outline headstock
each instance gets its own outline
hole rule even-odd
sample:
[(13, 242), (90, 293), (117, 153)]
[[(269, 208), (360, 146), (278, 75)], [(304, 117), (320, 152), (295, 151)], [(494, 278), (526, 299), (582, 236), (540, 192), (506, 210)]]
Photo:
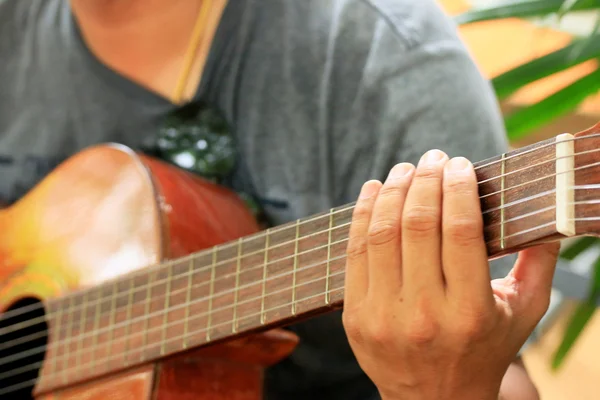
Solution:
[(587, 235), (600, 236), (600, 122), (589, 128), (575, 134), (574, 147), (575, 161), (574, 159), (575, 179), (574, 195), (575, 203), (575, 217), (577, 234), (582, 235)]

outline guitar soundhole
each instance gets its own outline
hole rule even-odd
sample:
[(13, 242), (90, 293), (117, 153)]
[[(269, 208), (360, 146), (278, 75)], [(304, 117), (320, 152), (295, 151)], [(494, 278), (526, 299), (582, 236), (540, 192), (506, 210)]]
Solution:
[(44, 317), (45, 311), (40, 301), (33, 299), (23, 299), (15, 304), (0, 317), (0, 398), (21, 399), (33, 399), (32, 392), (44, 359), (48, 336), (48, 327)]

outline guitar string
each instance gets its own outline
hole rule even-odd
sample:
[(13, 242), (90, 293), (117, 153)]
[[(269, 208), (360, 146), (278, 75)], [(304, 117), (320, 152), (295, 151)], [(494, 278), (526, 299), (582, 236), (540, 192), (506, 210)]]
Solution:
[[(185, 261), (190, 262), (204, 254), (207, 255), (210, 253), (210, 248), (178, 259), (154, 265), (159, 269), (179, 264)], [(254, 255), (304, 239), (326, 232), (325, 230), (288, 241), (276, 244), (265, 249), (261, 249), (250, 253), (244, 254), (242, 258), (248, 257)], [(544, 176), (520, 185), (510, 187), (503, 190), (491, 193), (480, 197), (480, 199), (492, 195), (497, 194), (528, 184), (544, 179), (554, 177), (562, 173), (569, 173), (573, 170), (569, 170)], [(36, 307), (32, 308), (26, 307), (4, 313), (3, 318), (13, 318), (17, 315), (29, 312), (45, 306), (38, 303), (28, 307)], [(353, 206), (352, 205), (324, 215), (318, 216), (301, 223), (313, 222), (322, 219), (332, 218), (335, 213), (340, 213), (351, 210)], [(37, 318), (37, 321), (31, 320), (13, 325), (19, 325), (19, 327), (11, 329), (12, 325), (7, 328), (0, 329), (0, 335), (22, 328), (24, 323), (33, 324), (41, 322), (45, 320), (44, 316)], [(134, 279), (136, 272), (149, 275), (152, 271), (152, 266), (132, 273), (127, 279)], [(235, 245), (239, 245), (239, 241), (235, 241), (229, 245), (217, 246), (219, 252)], [(136, 287), (135, 291), (142, 290), (148, 286), (157, 286), (162, 283), (153, 282), (146, 285)], [(98, 287), (91, 290), (101, 290), (103, 286), (106, 287), (116, 283), (112, 280), (99, 285)], [(237, 260), (238, 257), (228, 259), (219, 261), (216, 265), (219, 266)], [(574, 170), (589, 168), (600, 164), (600, 162), (581, 166), (573, 169)], [(64, 300), (68, 295), (63, 298), (55, 299), (50, 299), (44, 303), (50, 306), (53, 302)], [(263, 235), (272, 235), (279, 232), (275, 228), (266, 231)], [(69, 313), (73, 313), (84, 307), (80, 305), (69, 309)], [(212, 268), (212, 265), (208, 265), (193, 272), (200, 272)], [(106, 300), (101, 298), (93, 302), (89, 302), (87, 306)], [(241, 242), (248, 241), (258, 238), (251, 236)], [(129, 292), (117, 294), (117, 297), (129, 295)], [(507, 204), (502, 207), (509, 207), (515, 204)], [(51, 312), (45, 315), (49, 316), (56, 314)], [(529, 196), (522, 200), (528, 200), (533, 196)], [(189, 272), (177, 277), (186, 276)], [(287, 229), (291, 228), (288, 226), (283, 226)], [(484, 214), (493, 210), (487, 210)], [(78, 291), (71, 294), (76, 295)], [(600, 151), (599, 148), (594, 151)]]
[[(140, 335), (148, 335), (168, 328), (170, 326), (156, 326), (144, 331), (134, 332), (127, 336), (121, 336), (116, 339), (110, 341), (111, 345), (127, 340), (129, 338), (134, 338)], [(233, 304), (228, 305), (217, 308), (208, 313), (208, 311), (190, 316), (183, 321), (172, 322), (172, 324), (180, 324), (204, 317), (208, 317), (209, 314), (213, 314), (235, 308)], [(20, 374), (43, 365), (43, 362), (37, 362), (17, 369), (13, 369), (8, 372), (0, 374), (0, 380), (12, 376)], [(261, 311), (261, 314), (276, 310), (294, 304), (301, 303), (314, 297), (327, 294), (324, 292), (294, 301), (293, 303), (287, 303)], [(344, 274), (345, 271), (339, 271), (326, 277), (318, 277), (295, 286), (297, 288)], [(66, 353), (57, 356), (52, 359), (58, 364), (66, 359), (72, 358), (74, 354)], [(80, 349), (83, 354), (97, 351), (102, 345), (91, 346)], [(237, 303), (238, 306), (262, 299), (261, 297), (254, 297)], [(291, 286), (269, 293), (270, 296), (292, 290)], [(8, 356), (0, 359), (0, 366), (15, 361), (15, 357), (7, 360)], [(227, 323), (231, 324), (257, 314), (252, 314), (241, 318), (233, 319)], [(157, 311), (147, 316), (148, 318), (161, 317), (161, 312)], [(132, 324), (138, 322), (142, 322), (145, 318), (138, 317), (134, 320), (132, 320), (127, 324)], [(333, 257), (332, 261), (343, 259), (344, 255)], [(39, 354), (39, 352), (25, 354), (18, 359), (32, 355)], [(40, 350), (46, 350), (40, 346), (27, 351)], [(47, 347), (59, 348), (59, 344), (46, 346)], [(323, 265), (323, 260), (317, 265), (313, 265), (313, 267)], [(147, 347), (153, 347), (157, 345), (156, 343)], [(62, 343), (66, 346), (73, 343)], [(175, 308), (168, 312), (177, 311)], [(216, 325), (209, 329), (220, 326)], [(176, 308), (181, 308), (182, 304)]]
[[(573, 141), (585, 140), (600, 137), (600, 133), (579, 137), (577, 137), (559, 142), (554, 141), (520, 152), (504, 157), (504, 158), (488, 162), (482, 165), (474, 165), (474, 169), (477, 170), (488, 167), (497, 163), (504, 162), (516, 157), (519, 157), (532, 152), (537, 151), (550, 146), (554, 146), (558, 143), (563, 143)], [(572, 156), (569, 154), (568, 156), (558, 157), (548, 160), (542, 163), (532, 165), (519, 170), (521, 172), (531, 168), (533, 168), (547, 162), (553, 162), (559, 159)], [(39, 305), (33, 305), (4, 313), (4, 317), (9, 314), (12, 315), (16, 315), (13, 313), (31, 307), (36, 307), (28, 311), (33, 311), (42, 307)], [(329, 213), (326, 215), (317, 215), (312, 218), (302, 221), (301, 224), (311, 222), (320, 218), (328, 217)], [(573, 156), (578, 155), (591, 153), (600, 151), (600, 149), (593, 149), (585, 151), (574, 153)], [(290, 228), (287, 224), (281, 225), (283, 226), (271, 228), (271, 232)], [(145, 273), (150, 268), (164, 266), (164, 262), (160, 264), (149, 266), (144, 269)], [(516, 171), (512, 171), (501, 175), (490, 179), (498, 178), (509, 175)], [(179, 260), (196, 255), (206, 250), (201, 251), (181, 258)], [(248, 236), (246, 240), (249, 240), (262, 232)], [(139, 273), (143, 271), (134, 271), (130, 274)], [(353, 203), (348, 203), (347, 205), (349, 209)], [(502, 191), (491, 193), (494, 194), (501, 193)], [(504, 191), (510, 190), (512, 188), (506, 188)], [(343, 204), (341, 207), (345, 207)]]
[[(62, 344), (64, 348), (74, 342), (82, 342), (84, 338), (96, 336), (105, 331), (111, 331), (117, 328), (127, 326), (139, 321), (146, 321), (150, 318), (167, 315), (172, 312), (184, 307), (188, 307), (208, 300), (210, 296), (206, 296), (187, 303), (185, 303), (174, 306), (145, 315), (140, 316), (128, 321), (124, 321), (115, 325), (81, 333), (75, 336), (53, 342), (49, 345), (41, 346), (8, 356), (0, 359), (0, 366), (18, 359), (43, 352), (49, 347), (57, 347)], [(237, 289), (232, 289), (219, 292), (211, 297), (216, 297), (235, 292), (237, 290), (263, 284), (264, 281), (260, 280), (245, 285)], [(540, 225), (533, 228), (518, 232), (507, 237), (512, 237), (538, 229), (553, 225), (556, 222), (552, 222)], [(296, 270), (295, 273), (321, 266), (328, 261), (324, 260), (301, 268)], [(234, 307), (234, 305), (228, 305), (203, 314), (194, 316), (193, 318), (198, 318)], [(283, 291), (290, 290), (294, 290), (298, 287), (313, 282), (309, 281), (302, 284), (285, 288), (269, 294), (270, 295)], [(239, 304), (265, 299), (263, 296), (258, 296), (246, 300)], [(269, 278), (274, 280), (295, 272), (293, 271), (289, 271), (278, 275)], [(69, 352), (62, 357), (67, 357), (90, 348), (86, 345), (83, 349), (79, 349), (73, 353)], [(588, 218), (580, 218), (570, 219), (573, 221), (584, 221), (597, 220), (592, 217)], [(169, 324), (153, 328), (156, 329), (168, 329)], [(345, 254), (329, 260), (330, 262), (346, 256)], [(343, 243), (349, 240), (345, 238), (333, 244)], [(147, 335), (151, 329), (140, 333)], [(175, 321), (171, 325), (181, 323), (181, 321)], [(498, 240), (498, 239), (486, 242), (486, 244)], [(281, 305), (276, 308), (280, 308), (285, 305)]]
[[(15, 313), (10, 314), (10, 312), (9, 311), (8, 316), (6, 312), (3, 318), (7, 318), (14, 317)], [(19, 313), (31, 312), (30, 311), (32, 310), (28, 310), (19, 309), (13, 311), (19, 311)], [(593, 151), (599, 151), (597, 150), (594, 150), (590, 151), (586, 151), (575, 154), (582, 154), (589, 153)], [(348, 208), (339, 210), (336, 212), (341, 212), (346, 211), (351, 208), (349, 206)], [(272, 247), (282, 246), (286, 244), (285, 241), (284, 243), (280, 243)], [(176, 260), (177, 264), (183, 262), (181, 261), (186, 259), (185, 257), (182, 259)], [(229, 260), (225, 260), (220, 262), (221, 264), (233, 260), (233, 259)], [(160, 282), (153, 282), (150, 284), (156, 286)], [(595, 165), (593, 164), (591, 165), (585, 165), (582, 167), (586, 168)], [(528, 168), (532, 168), (536, 166), (538, 166), (543, 163), (539, 163), (537, 164)], [(242, 257), (246, 257), (252, 255), (252, 253), (250, 254), (246, 254)], [(126, 295), (129, 293), (122, 293), (118, 295), (116, 296)], [(262, 249), (257, 252), (253, 252), (255, 253), (259, 253), (264, 251), (266, 251)], [(95, 302), (103, 302), (103, 299), (99, 299)], [(143, 289), (143, 287), (138, 287), (137, 286), (136, 291), (139, 289)], [(44, 317), (40, 317), (40, 320), (42, 321), (46, 318)], [(325, 218), (329, 216), (327, 215), (323, 216), (319, 218)], [(511, 187), (506, 189), (507, 190), (513, 189), (515, 187)], [(484, 214), (488, 212), (493, 211), (494, 210), (487, 210)], [(71, 309), (71, 312), (76, 311), (76, 307), (75, 309)], [(540, 178), (543, 179), (551, 176), (553, 175), (548, 176)], [(507, 204), (506, 207), (513, 205), (514, 204)], [(302, 237), (298, 239), (303, 239), (306, 237)], [(52, 313), (49, 313), (48, 316), (52, 315)], [(305, 223), (311, 221), (309, 220), (310, 221), (305, 221)], [(320, 234), (318, 233), (317, 233), (313, 235)], [(88, 305), (94, 304), (92, 303), (87, 305), (90, 306)], [(552, 161), (554, 160), (550, 160), (548, 161)], [(211, 266), (207, 266), (207, 268), (209, 267)], [(120, 307), (118, 308), (122, 308), (124, 307)], [(315, 218), (317, 219), (320, 217)], [(574, 168), (577, 169), (579, 168)], [(565, 171), (568, 172), (570, 171)], [(553, 174), (556, 175), (558, 174)], [(526, 200), (528, 199), (523, 199)], [(193, 273), (196, 271), (192, 272)], [(44, 305), (39, 305), (42, 306)]]
[[(582, 155), (594, 153), (599, 151), (600, 149), (594, 148), (594, 149), (583, 151), (570, 155), (566, 155), (542, 161), (536, 164), (526, 166), (516, 170), (499, 174), (487, 179), (478, 182), (478, 185), (482, 185), (491, 181), (506, 177), (517, 173), (526, 171), (549, 163), (553, 163), (559, 160), (573, 157), (578, 155)], [(507, 157), (503, 160), (506, 161)]]
[[(181, 273), (174, 277), (169, 277), (138, 286), (133, 289), (123, 293), (119, 293), (108, 298), (100, 296), (100, 298), (91, 301), (87, 301), (85, 305), (81, 304), (75, 307), (70, 307), (65, 316), (71, 315), (83, 309), (87, 309), (91, 306), (100, 304), (119, 299), (120, 297), (129, 296), (144, 290), (151, 290), (156, 287), (173, 279), (180, 279), (198, 273), (205, 272), (209, 269), (214, 268), (212, 264), (193, 270), (189, 267), (187, 272)], [(56, 312), (49, 312), (42, 316), (22, 322), (9, 325), (8, 327), (0, 329), (0, 335), (12, 332), (34, 324), (41, 323), (61, 312), (60, 310)], [(269, 251), (279, 247), (294, 243), (296, 239), (284, 242), (269, 247), (245, 254), (240, 257), (231, 258), (217, 262), (214, 266), (217, 267), (241, 259)], [(509, 207), (544, 196), (554, 193), (555, 189), (512, 202), (483, 212), (484, 215), (490, 212)], [(302, 240), (348, 226), (350, 222), (328, 229), (322, 230), (299, 238), (298, 240)], [(101, 312), (100, 315), (111, 314), (121, 309), (129, 307), (129, 303), (107, 312)], [(264, 268), (265, 263), (261, 263), (249, 268), (244, 268), (244, 272), (248, 272), (255, 269)], [(268, 266), (295, 256), (292, 255), (267, 262)], [(495, 227), (499, 222), (488, 226), (484, 229), (489, 229)], [(316, 250), (326, 247), (326, 245), (311, 249)], [(6, 348), (6, 344), (0, 344), (0, 349)], [(215, 280), (217, 282), (222, 279), (228, 279), (226, 276)], [(72, 321), (67, 328), (71, 327), (76, 322)], [(301, 255), (309, 251), (305, 251), (298, 254)], [(178, 259), (176, 263), (181, 263), (181, 259)], [(32, 312), (28, 310), (21, 313)], [(184, 288), (179, 290), (182, 291), (187, 290)], [(15, 316), (10, 315), (9, 319)], [(160, 296), (153, 299), (164, 297)]]
[[(43, 336), (43, 332), (38, 332), (9, 341), (0, 343), (0, 350), (1, 350), (36, 339)], [(535, 215), (555, 208), (555, 205), (511, 218), (504, 221), (505, 224)], [(207, 281), (199, 284), (193, 284), (190, 288), (186, 287), (170, 291), (169, 295), (172, 296), (189, 290), (190, 291), (211, 284)], [(80, 306), (81, 309), (85, 308), (89, 309), (92, 306), (110, 301), (116, 300), (121, 295), (117, 295), (107, 299), (100, 299), (92, 301), (88, 301), (86, 306)], [(112, 315), (119, 311), (134, 305), (127, 304), (110, 310), (106, 312), (102, 311), (96, 316), (99, 318), (106, 315)], [(264, 269), (265, 263), (257, 263), (240, 271), (240, 275), (246, 273), (261, 269)], [(298, 253), (299, 256), (310, 252), (328, 248), (329, 244), (326, 244)], [(269, 261), (267, 265), (276, 263), (293, 258), (296, 254)], [(161, 293), (151, 298), (146, 298), (141, 302), (150, 302), (167, 296)], [(196, 274), (196, 271), (189, 271), (177, 277), (177, 279), (182, 279)], [(321, 231), (317, 234), (324, 233), (348, 226), (349, 222), (325, 231)], [(152, 282), (153, 286), (157, 286), (166, 282), (171, 278), (164, 279)], [(147, 289), (143, 286), (124, 294), (130, 294)], [(497, 222), (484, 228), (488, 230), (493, 228), (501, 224), (501, 222)], [(64, 328), (68, 329), (79, 323), (74, 320)], [(556, 191), (554, 189), (543, 193), (544, 196), (552, 194)], [(570, 205), (590, 204), (588, 202), (575, 202)], [(215, 283), (224, 279), (231, 279), (227, 277), (221, 277), (214, 280)], [(42, 322), (46, 320), (45, 317), (38, 317), (36, 322)], [(332, 241), (331, 246), (338, 244)], [(71, 308), (71, 313), (75, 310)], [(134, 303), (139, 304), (139, 302)], [(26, 322), (34, 321), (32, 320)]]
[[(475, 170), (490, 166), (498, 162), (506, 161), (512, 158), (536, 151), (559, 143), (588, 139), (596, 137), (600, 137), (600, 133), (582, 137), (578, 137), (558, 142), (554, 141), (510, 156), (475, 167)], [(494, 179), (498, 179), (518, 172), (521, 172), (538, 167), (546, 163), (554, 162), (560, 159), (600, 151), (600, 149), (592, 149), (560, 157), (555, 157), (551, 159), (513, 171), (495, 176), (477, 184), (481, 184)], [(168, 267), (173, 262), (181, 262), (199, 256), (207, 250), (206, 249), (172, 261), (159, 263), (146, 267), (141, 270), (130, 272), (131, 279), (139, 274), (149, 273), (154, 269), (160, 269), (164, 267)], [(3, 318), (11, 318), (22, 313), (31, 312), (45, 306), (38, 303), (4, 313)], [(354, 206), (355, 202), (346, 205), (342, 205), (341, 209), (324, 215), (317, 215), (300, 222), (300, 225), (316, 221), (322, 218), (327, 218), (331, 215), (349, 210)], [(275, 227), (270, 229), (271, 234), (290, 229), (295, 227), (285, 224), (279, 227)], [(264, 237), (265, 231), (248, 236), (242, 240), (247, 241)], [(509, 187), (502, 190), (490, 193), (484, 196), (490, 196), (500, 194), (513, 189), (516, 187)], [(221, 250), (237, 244), (235, 243), (220, 245)], [(56, 301), (60, 301), (60, 299), (48, 299), (46, 304)], [(98, 286), (108, 285), (111, 281), (107, 281)], [(548, 175), (539, 179), (546, 179), (554, 175)], [(529, 181), (523, 184), (529, 184), (536, 181)]]
[[(515, 149), (514, 153), (502, 158), (498, 158), (495, 160), (488, 162), (486, 160), (482, 160), (483, 165), (474, 165), (475, 169), (476, 170), (500, 163), (505, 162), (508, 160), (543, 149), (548, 147), (553, 146), (559, 143), (576, 142), (581, 140), (592, 139), (600, 137), (600, 133), (594, 133), (586, 136), (576, 137), (558, 142), (554, 138), (549, 142), (545, 144), (539, 145), (533, 144), (534, 147), (523, 151), (519, 151), (519, 149)], [(579, 153), (575, 153), (576, 156)], [(500, 155), (495, 157), (501, 157)]]
[[(93, 369), (99, 362), (106, 363), (121, 358), (126, 358), (128, 354), (142, 353), (148, 349), (157, 347), (159, 343), (154, 343), (133, 350), (129, 349), (114, 355), (108, 356), (79, 365), (53, 372), (31, 380), (10, 386), (0, 391), (0, 395), (12, 392), (36, 383), (41, 379), (52, 379), (60, 375), (65, 376), (72, 370), (82, 370), (87, 364)], [(304, 298), (300, 301), (290, 302), (283, 304), (238, 318), (224, 321), (213, 326), (199, 329), (161, 341), (161, 345), (165, 345), (170, 342), (183, 340), (188, 337), (207, 333), (222, 326), (230, 326), (245, 319), (259, 317), (264, 313), (277, 310), (281, 308), (291, 306), (300, 302), (310, 300), (314, 298), (329, 295), (334, 292), (345, 289), (344, 285), (341, 287), (332, 289)], [(346, 271), (340, 271), (325, 277), (321, 277), (304, 283), (300, 286), (344, 274)], [(168, 329), (169, 325), (155, 327), (145, 332), (138, 332), (133, 336), (140, 335), (146, 335), (151, 331)], [(147, 360), (143, 358), (138, 361), (125, 364), (127, 368), (162, 356), (157, 357), (150, 356)], [(570, 219), (572, 221), (599, 221), (600, 217), (586, 217)], [(233, 305), (229, 305), (213, 311), (214, 312), (225, 310), (233, 307)], [(37, 367), (43, 365), (43, 361), (30, 365), (32, 369)], [(189, 320), (199, 318), (209, 314), (208, 313), (192, 316)], [(338, 259), (342, 259), (347, 256), (345, 254), (336, 257), (329, 260), (330, 262)], [(76, 355), (68, 353), (67, 355), (63, 355), (62, 359), (69, 359)], [(85, 347), (90, 352), (96, 352), (99, 346), (93, 348)], [(237, 333), (244, 332), (245, 330), (257, 328), (255, 326), (251, 326), (246, 329), (242, 329)], [(198, 347), (209, 343), (215, 339), (200, 343)], [(121, 336), (120, 339), (125, 340), (129, 338), (131, 342), (132, 336), (126, 337)], [(253, 299), (244, 301), (244, 303), (259, 299), (259, 297)], [(87, 379), (96, 375), (93, 374), (85, 376)], [(278, 292), (294, 289), (292, 288), (286, 288)], [(182, 324), (180, 320), (171, 324)], [(229, 332), (221, 333), (220, 334), (226, 336)], [(216, 339), (223, 337), (217, 334)], [(264, 324), (265, 329), (269, 324)]]
[[(56, 377), (60, 375), (64, 375), (65, 371), (69, 371), (75, 369), (81, 369), (81, 365), (77, 367), (68, 367), (58, 372), (53, 373), (36, 378), (0, 389), (0, 395), (12, 392), (36, 383), (36, 382), (42, 378), (47, 379), (50, 377)], [(342, 286), (341, 288), (337, 288), (312, 296), (306, 298), (305, 300), (309, 300), (314, 297), (324, 296), (344, 289)], [(106, 361), (134, 353), (134, 350), (129, 350), (124, 353), (116, 354), (104, 359)], [(196, 335), (205, 333), (209, 329), (205, 328), (190, 332), (186, 335)], [(228, 324), (231, 325), (231, 320), (226, 322), (220, 323), (210, 328), (211, 330)], [(135, 349), (138, 351), (144, 351), (157, 345), (148, 345)], [(293, 303), (288, 303), (275, 308), (266, 310), (264, 312), (276, 310), (282, 307), (290, 306)], [(183, 335), (168, 339), (168, 342), (184, 339)], [(127, 365), (128, 368), (146, 361), (137, 361)], [(249, 315), (244, 317), (244, 319), (254, 317), (259, 315), (259, 312), (254, 315)]]

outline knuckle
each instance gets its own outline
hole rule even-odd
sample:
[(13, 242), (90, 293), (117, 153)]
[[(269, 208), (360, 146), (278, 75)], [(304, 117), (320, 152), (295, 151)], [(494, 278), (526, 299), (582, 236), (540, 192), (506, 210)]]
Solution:
[(387, 318), (377, 318), (371, 322), (367, 325), (367, 329), (368, 341), (378, 347), (384, 347), (388, 345), (393, 343), (395, 339), (394, 331), (388, 321), (390, 320)]
[(358, 201), (360, 202), (357, 202), (354, 208), (352, 218), (355, 221), (363, 221), (368, 220), (371, 213), (371, 209), (368, 205), (363, 202)]
[(406, 209), (403, 214), (402, 223), (403, 228), (413, 236), (425, 236), (436, 230), (438, 228), (440, 221), (440, 212), (436, 208), (425, 206), (414, 206), (409, 209)]
[(436, 181), (441, 179), (442, 173), (441, 169), (439, 167), (427, 165), (417, 167), (415, 174), (415, 180), (432, 181)]
[(368, 233), (368, 243), (371, 245), (384, 245), (394, 241), (398, 238), (400, 233), (399, 224), (392, 220), (382, 221), (376, 222), (370, 226)]
[(471, 196), (477, 189), (477, 187), (475, 179), (469, 176), (459, 175), (460, 176), (450, 175), (449, 179), (444, 179), (444, 191), (459, 195), (462, 197)]
[(357, 343), (364, 343), (364, 336), (363, 331), (365, 324), (360, 320), (359, 313), (354, 310), (344, 310), (342, 314), (342, 323), (347, 336), (350, 341)]
[(440, 333), (441, 327), (439, 322), (432, 311), (432, 307), (427, 305), (425, 302), (421, 302), (418, 306), (414, 308), (414, 313), (407, 323), (405, 333), (407, 341), (411, 344), (418, 347), (428, 345), (435, 341)]
[(430, 345), (437, 338), (440, 328), (438, 323), (432, 319), (421, 319), (419, 320), (413, 320), (408, 326), (406, 334), (406, 338), (409, 343), (414, 346), (419, 347)]
[(456, 332), (459, 338), (471, 341), (476, 340), (484, 336), (490, 328), (491, 325), (484, 311), (473, 310), (459, 318), (455, 325)]
[(471, 245), (472, 243), (483, 239), (483, 223), (481, 219), (474, 215), (470, 214), (465, 214), (461, 215), (452, 215), (444, 224), (443, 229), (446, 235), (450, 237), (458, 244)]
[(347, 257), (348, 261), (352, 261), (360, 259), (367, 253), (367, 240), (363, 237), (355, 237), (348, 242), (347, 251)]

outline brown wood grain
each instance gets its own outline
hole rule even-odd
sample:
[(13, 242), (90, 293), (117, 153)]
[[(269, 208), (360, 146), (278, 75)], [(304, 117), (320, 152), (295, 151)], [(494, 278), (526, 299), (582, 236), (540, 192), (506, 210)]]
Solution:
[[(70, 382), (86, 379), (188, 351), (196, 347), (213, 345), (286, 324), (340, 307), (343, 299), (345, 254), (353, 203), (265, 231), (245, 235), (241, 232), (210, 235), (204, 234), (204, 245), (178, 240), (176, 231), (171, 232), (170, 243), (176, 243), (174, 254), (198, 251), (193, 254), (61, 299), (50, 306), (66, 311), (75, 304), (80, 310), (60, 313), (60, 320), (52, 321), (53, 326), (64, 324), (70, 318), (74, 339), (83, 334), (86, 339), (71, 341), (65, 360), (67, 366), (93, 365), (89, 370), (77, 369)], [(555, 226), (556, 147), (555, 138), (475, 163), (484, 222), (484, 232), (490, 259), (545, 241), (560, 239)], [(599, 167), (586, 167), (600, 159), (600, 152), (590, 151), (599, 148), (598, 127), (579, 135), (575, 143), (576, 163), (576, 181), (578, 185), (598, 184)], [(597, 215), (596, 189), (576, 191), (576, 200), (584, 202), (576, 207), (577, 218)], [(220, 188), (209, 196), (199, 194), (197, 204), (203, 204), (208, 209), (218, 209), (216, 202), (224, 199)], [(172, 184), (178, 171), (154, 175), (158, 187), (170, 187), (173, 194), (180, 194)], [(578, 235), (598, 232), (598, 223), (594, 221), (577, 222)], [(192, 193), (210, 190), (211, 186), (185, 176), (194, 183)], [(212, 219), (197, 218), (199, 222), (206, 222), (209, 231), (217, 226)], [(218, 237), (230, 239), (211, 247), (205, 244)], [(236, 210), (241, 204), (227, 199), (230, 210)], [(116, 339), (109, 332), (119, 332)], [(153, 166), (159, 172), (161, 163)], [(183, 235), (189, 235), (189, 231), (181, 230)]]

